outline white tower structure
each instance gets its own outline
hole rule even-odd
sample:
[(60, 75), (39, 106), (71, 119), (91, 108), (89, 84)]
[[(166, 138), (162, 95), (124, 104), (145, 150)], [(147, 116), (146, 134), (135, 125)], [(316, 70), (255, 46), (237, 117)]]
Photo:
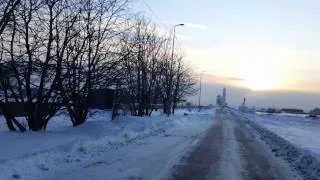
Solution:
[(224, 103), (226, 103), (226, 88), (223, 88), (223, 95), (222, 93)]
[(228, 105), (226, 101), (226, 88), (223, 88), (222, 95), (218, 95), (216, 101), (217, 106), (220, 106), (218, 107), (223, 108), (227, 106)]
[(226, 92), (226, 88), (223, 88), (222, 93), (222, 97), (224, 102), (226, 103), (227, 101), (227, 97), (225, 96), (227, 96)]

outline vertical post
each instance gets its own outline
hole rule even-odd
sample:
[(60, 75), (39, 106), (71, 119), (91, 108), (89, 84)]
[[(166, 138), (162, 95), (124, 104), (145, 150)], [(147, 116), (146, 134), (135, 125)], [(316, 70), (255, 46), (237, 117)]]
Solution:
[(176, 24), (175, 26), (174, 24), (173, 31), (173, 40), (172, 53), (172, 62), (174, 58), (174, 53), (175, 39), (175, 28), (178, 26), (184, 26), (184, 24)]
[(202, 72), (200, 73), (200, 77), (199, 90), (199, 100), (198, 109), (199, 107), (198, 111), (200, 112), (201, 106), (201, 95), (202, 81)]
[[(171, 70), (170, 68), (170, 73), (172, 73), (171, 72), (173, 68), (174, 57), (174, 53), (175, 39), (175, 28), (178, 26), (184, 26), (184, 24), (176, 24), (175, 26), (174, 24), (173, 31), (173, 36), (172, 40), (173, 40), (172, 44), (173, 42), (172, 47), (172, 54), (171, 61), (172, 61), (170, 66)], [(171, 109), (171, 104), (170, 99), (168, 103), (170, 105), (166, 108), (168, 108), (168, 116), (169, 116)], [(172, 83), (172, 81), (173, 75), (174, 74), (170, 74), (170, 84), (171, 82)], [(170, 89), (171, 90), (171, 85), (172, 86), (174, 85), (172, 84), (171, 83)], [(169, 90), (170, 94), (171, 92), (171, 91), (170, 92)]]
[(174, 58), (174, 53), (175, 39), (175, 29), (177, 25), (175, 25), (173, 29), (173, 38), (172, 51), (172, 55), (171, 59), (173, 62)]

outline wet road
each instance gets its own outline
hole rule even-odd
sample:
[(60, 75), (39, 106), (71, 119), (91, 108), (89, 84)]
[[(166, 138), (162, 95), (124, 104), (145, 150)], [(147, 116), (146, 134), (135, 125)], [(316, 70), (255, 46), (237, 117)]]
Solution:
[(244, 123), (228, 113), (216, 113), (216, 121), (207, 133), (205, 137), (199, 142), (199, 145), (181, 159), (180, 162), (173, 167), (170, 179), (173, 180), (204, 180), (208, 179), (213, 180), (233, 180), (240, 179), (253, 180), (294, 179), (290, 172), (288, 172), (288, 167), (285, 167), (278, 162), (266, 149), (260, 142), (256, 140), (251, 132), (246, 128)]

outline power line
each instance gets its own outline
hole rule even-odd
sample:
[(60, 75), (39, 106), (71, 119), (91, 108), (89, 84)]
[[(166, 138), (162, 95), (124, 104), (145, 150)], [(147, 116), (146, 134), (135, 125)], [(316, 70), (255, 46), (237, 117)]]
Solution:
[[(147, 8), (156, 18), (159, 22), (164, 27), (168, 33), (168, 34), (172, 34), (173, 29), (168, 27), (161, 19), (153, 9), (145, 0), (141, 0), (142, 2)], [(176, 41), (179, 49), (181, 49), (181, 47), (182, 47), (180, 42), (176, 37)]]
[(146, 1), (147, 0), (141, 0), (141, 1), (147, 8), (149, 10), (159, 23), (160, 24), (164, 27), (167, 32), (168, 35), (171, 35), (173, 32), (172, 28), (169, 28), (161, 19), (153, 9)]
[(171, 29), (167, 27), (165, 23), (163, 23), (163, 22), (159, 16), (157, 14), (152, 8), (145, 0), (141, 0), (142, 2), (148, 9), (156, 18), (166, 29), (167, 30), (170, 32), (172, 31), (168, 29)]

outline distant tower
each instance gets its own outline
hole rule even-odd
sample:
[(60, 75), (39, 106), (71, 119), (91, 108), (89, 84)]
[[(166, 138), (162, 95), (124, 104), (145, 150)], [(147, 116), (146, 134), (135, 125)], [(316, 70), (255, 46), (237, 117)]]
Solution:
[(243, 107), (247, 106), (244, 104), (246, 103), (246, 99), (245, 96), (242, 104)]
[(216, 105), (220, 107), (223, 106), (222, 98), (221, 95), (217, 95), (216, 101)]
[(223, 100), (225, 104), (226, 102), (226, 88), (223, 88)]

